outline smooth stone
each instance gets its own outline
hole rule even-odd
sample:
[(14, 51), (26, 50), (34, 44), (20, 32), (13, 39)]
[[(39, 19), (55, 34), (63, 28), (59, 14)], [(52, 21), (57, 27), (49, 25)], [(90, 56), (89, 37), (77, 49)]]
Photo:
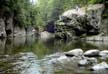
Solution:
[(57, 57), (56, 60), (57, 62), (63, 64), (67, 64), (65, 63), (69, 64), (74, 63), (72, 62), (78, 63), (78, 61), (82, 60), (82, 56), (78, 56), (68, 57), (64, 55), (62, 57), (61, 55), (58, 59)]
[(78, 62), (78, 66), (84, 66), (88, 65), (88, 63), (87, 59), (82, 59), (84, 60), (81, 60)]
[(97, 59), (95, 58), (89, 58), (85, 57), (85, 58), (79, 61), (78, 64), (80, 66), (85, 66), (91, 64), (92, 65), (97, 64)]
[(65, 52), (65, 55), (68, 57), (78, 56), (82, 56), (83, 54), (83, 50), (81, 49), (74, 49), (72, 50), (71, 50), (67, 52)]
[(86, 51), (84, 54), (84, 56), (91, 57), (95, 57), (99, 56), (99, 52), (101, 52), (97, 49), (93, 49)]
[(100, 70), (104, 70), (108, 69), (108, 64), (106, 62), (102, 62), (102, 63), (97, 64), (90, 68), (92, 69), (89, 70), (95, 71)]
[(102, 57), (108, 57), (108, 50), (102, 50), (104, 51), (100, 51), (99, 55)]
[(58, 58), (57, 59), (58, 62), (63, 64), (68, 62), (69, 60), (70, 62), (70, 58), (68, 58), (68, 57), (64, 55), (65, 56), (62, 56)]
[(86, 59), (90, 62), (89, 63), (93, 64), (91, 65), (97, 64), (98, 61), (97, 58), (91, 57), (93, 58), (88, 58)]

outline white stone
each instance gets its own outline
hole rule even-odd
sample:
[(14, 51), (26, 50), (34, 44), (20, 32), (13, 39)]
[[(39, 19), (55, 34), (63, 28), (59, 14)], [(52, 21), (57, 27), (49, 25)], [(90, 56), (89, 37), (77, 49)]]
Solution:
[(88, 64), (88, 63), (87, 59), (82, 59), (84, 60), (80, 60), (78, 63), (79, 65), (84, 66)]
[(69, 62), (70, 60), (70, 58), (69, 58), (64, 55), (65, 56), (62, 56), (58, 58), (57, 57), (57, 61), (63, 64)]
[(93, 58), (87, 58), (87, 61), (92, 64), (92, 65), (97, 64), (98, 61), (97, 58), (91, 57)]
[(108, 68), (108, 64), (106, 62), (102, 62), (102, 63), (97, 64), (90, 69), (93, 69), (94, 71), (99, 70), (103, 70)]
[(85, 15), (85, 12), (83, 10), (79, 9), (80, 10), (72, 9), (70, 10), (69, 10), (63, 13), (62, 16), (70, 17), (74, 14), (81, 15), (79, 16)]
[(103, 57), (108, 57), (108, 50), (104, 50), (100, 52), (99, 55)]
[(98, 56), (100, 51), (97, 49), (92, 49), (87, 51), (83, 54), (86, 56)]
[(75, 56), (82, 56), (83, 54), (83, 50), (81, 49), (75, 49), (71, 50), (67, 52), (64, 53), (67, 54)]
[(92, 65), (97, 64), (97, 59), (95, 58), (90, 58), (84, 57), (83, 59), (78, 62), (78, 64), (82, 66), (87, 66), (85, 65), (91, 64)]

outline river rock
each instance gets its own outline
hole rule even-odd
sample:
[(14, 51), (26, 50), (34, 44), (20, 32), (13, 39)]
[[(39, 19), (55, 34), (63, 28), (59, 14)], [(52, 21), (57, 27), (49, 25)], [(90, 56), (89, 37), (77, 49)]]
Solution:
[(92, 65), (97, 64), (97, 62), (98, 62), (96, 58), (91, 58), (85, 57), (77, 63), (79, 64), (77, 65), (81, 66)]
[(65, 52), (65, 55), (69, 57), (78, 56), (82, 56), (83, 54), (83, 50), (81, 49), (74, 49), (72, 50), (71, 50), (67, 52)]
[(57, 61), (63, 64), (66, 63), (70, 61), (70, 58), (69, 58), (64, 55), (65, 56), (59, 56), (61, 57), (57, 58)]
[(80, 60), (78, 63), (79, 66), (84, 66), (88, 65), (89, 61), (88, 63), (87, 59), (82, 59), (84, 60)]
[(92, 71), (103, 70), (104, 70), (108, 69), (108, 64), (106, 62), (102, 62), (98, 64), (97, 64), (92, 67), (91, 68)]
[(102, 57), (108, 57), (108, 50), (104, 50), (100, 52), (99, 55)]
[(90, 57), (94, 57), (99, 56), (99, 52), (101, 52), (97, 49), (93, 49), (86, 51), (84, 54), (84, 56)]
[(97, 58), (91, 57), (93, 58), (87, 58), (88, 62), (92, 65), (94, 65), (98, 63), (98, 62)]

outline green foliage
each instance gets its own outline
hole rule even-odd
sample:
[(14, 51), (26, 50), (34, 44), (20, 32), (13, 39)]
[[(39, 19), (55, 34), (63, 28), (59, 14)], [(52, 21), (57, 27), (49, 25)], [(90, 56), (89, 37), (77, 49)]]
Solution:
[(30, 3), (30, 0), (1, 0), (0, 3), (1, 10), (3, 14), (2, 15), (3, 17), (7, 17), (7, 16), (4, 16), (4, 14), (7, 14), (4, 12), (7, 12), (8, 18), (9, 17), (12, 17), (13, 15), (14, 23), (15, 27), (16, 25), (24, 27), (28, 25), (35, 25), (36, 24), (35, 19), (36, 21), (36, 15), (37, 11), (34, 5)]
[(99, 3), (105, 2), (108, 0), (38, 0), (38, 3), (35, 5), (30, 2), (30, 0), (0, 0), (0, 6), (1, 10), (0, 8), (1, 13), (0, 11), (0, 16), (7, 17), (7, 16), (4, 16), (5, 12), (8, 12), (7, 15), (8, 13), (8, 17), (13, 16), (14, 22), (15, 27), (17, 25), (24, 27), (30, 25), (35, 26), (39, 26), (44, 27), (47, 23), (48, 22), (53, 20), (54, 21), (58, 20), (59, 16), (60, 15), (65, 11), (73, 8), (77, 5), (82, 6), (86, 6), (84, 5)]
[(37, 23), (40, 24), (46, 25), (47, 23), (48, 22), (53, 20), (54, 21), (58, 20), (60, 15), (65, 11), (73, 8), (77, 5), (83, 6), (87, 4), (87, 1), (85, 0), (39, 0), (39, 2), (37, 6), (38, 6), (38, 13), (37, 18), (38, 16), (37, 21)]
[(108, 0), (88, 0), (88, 4), (95, 4), (100, 3), (104, 3), (108, 2)]
[(99, 3), (103, 0), (90, 0), (89, 3), (90, 4), (94, 4)]
[(38, 5), (39, 9), (39, 13), (38, 17), (41, 17), (36, 19), (39, 20), (37, 22), (43, 25), (46, 25), (48, 21), (53, 21), (51, 20), (56, 21), (58, 20), (60, 15), (64, 12), (70, 9), (72, 9), (76, 7), (76, 6), (80, 6), (81, 7), (85, 6), (85, 10), (86, 10), (88, 5), (90, 4), (103, 3), (108, 0), (39, 0), (39, 4)]

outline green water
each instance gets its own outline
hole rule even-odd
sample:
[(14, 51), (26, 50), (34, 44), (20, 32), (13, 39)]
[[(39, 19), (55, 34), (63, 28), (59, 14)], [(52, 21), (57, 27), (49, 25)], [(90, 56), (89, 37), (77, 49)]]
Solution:
[[(63, 68), (59, 70), (53, 70), (56, 68), (54, 68), (55, 66), (50, 65), (49, 62), (41, 60), (44, 59), (46, 55), (47, 56), (58, 52), (63, 52), (68, 51), (75, 48), (81, 48), (85, 51), (89, 49), (96, 49), (103, 50), (108, 48), (108, 43), (106, 42), (96, 42), (88, 41), (72, 40), (68, 40), (68, 41), (52, 39), (46, 40), (44, 41), (38, 38), (34, 37), (18, 37), (14, 38), (2, 39), (0, 41), (0, 74), (98, 74), (98, 73), (92, 73), (88, 71), (84, 70), (78, 71), (80, 70), (75, 70), (63, 69)], [(26, 56), (31, 55), (32, 52), (36, 57), (32, 57), (26, 58)], [(32, 65), (34, 65), (33, 66), (32, 70), (34, 71), (26, 72), (26, 69), (28, 71), (31, 66)], [(45, 71), (41, 71), (40, 73), (39, 69), (41, 69), (41, 70), (45, 69)], [(31, 54), (26, 54), (26, 53), (30, 53)], [(29, 65), (27, 64), (31, 64), (31, 65)], [(99, 74), (102, 74), (100, 72)], [(108, 74), (106, 73), (105, 73), (103, 74)], [(34, 73), (32, 72), (35, 71)], [(22, 67), (23, 65), (23, 69)], [(24, 70), (25, 72), (23, 72)]]

